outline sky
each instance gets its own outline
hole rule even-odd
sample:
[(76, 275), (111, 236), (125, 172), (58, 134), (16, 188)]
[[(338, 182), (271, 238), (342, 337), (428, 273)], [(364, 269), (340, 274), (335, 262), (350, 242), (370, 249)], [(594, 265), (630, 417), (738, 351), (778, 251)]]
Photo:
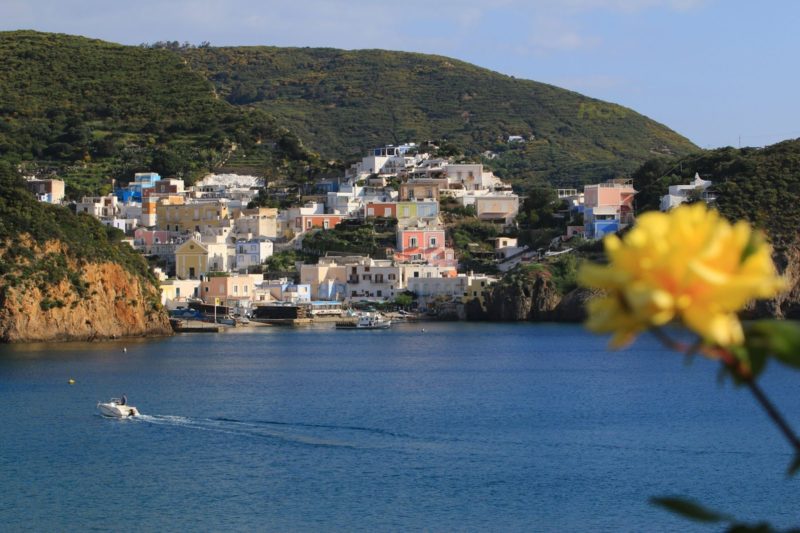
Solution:
[(379, 48), (450, 56), (508, 75), (548, 83), (632, 108), (670, 127), (703, 148), (726, 146), (761, 146), (800, 136), (800, 69), (796, 69), (795, 54), (800, 48), (800, 2), (789, 0), (513, 0), (406, 0), (402, 2), (359, 0), (102, 0), (0, 0), (0, 30), (30, 29), (87, 36), (130, 45), (160, 41), (209, 42), (214, 46), (252, 45), (328, 47), (348, 49)]

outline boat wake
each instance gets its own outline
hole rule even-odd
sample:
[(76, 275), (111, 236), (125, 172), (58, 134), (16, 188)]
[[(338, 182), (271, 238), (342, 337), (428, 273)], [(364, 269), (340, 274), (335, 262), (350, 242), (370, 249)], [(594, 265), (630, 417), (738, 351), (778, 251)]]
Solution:
[(278, 442), (321, 447), (350, 448), (354, 449), (403, 447), (411, 440), (416, 440), (413, 436), (381, 429), (355, 426), (345, 426), (258, 420), (247, 421), (228, 418), (197, 418), (169, 415), (140, 415), (132, 419), (138, 422), (154, 425), (266, 439)]

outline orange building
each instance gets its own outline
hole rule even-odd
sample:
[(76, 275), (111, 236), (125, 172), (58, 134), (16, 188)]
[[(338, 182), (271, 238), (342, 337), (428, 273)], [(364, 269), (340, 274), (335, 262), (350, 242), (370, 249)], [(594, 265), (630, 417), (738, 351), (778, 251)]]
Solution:
[(397, 218), (397, 202), (369, 202), (366, 206), (366, 217), (372, 217)]

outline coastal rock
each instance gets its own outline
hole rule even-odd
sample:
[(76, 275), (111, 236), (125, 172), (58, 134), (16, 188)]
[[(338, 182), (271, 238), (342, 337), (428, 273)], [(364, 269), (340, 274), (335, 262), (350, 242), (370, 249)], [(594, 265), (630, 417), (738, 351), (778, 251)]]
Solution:
[(474, 303), (468, 304), (466, 311), (469, 319), (474, 320), (507, 321), (545, 321), (553, 319), (553, 313), (562, 299), (547, 271), (533, 272), (528, 271), (509, 275), (484, 294), (484, 309)]
[(86, 340), (135, 336), (172, 334), (168, 317), (160, 304), (158, 288), (148, 280), (133, 274), (115, 262), (87, 263), (69, 257), (65, 248), (58, 241), (51, 241), (40, 247), (30, 243), (34, 253), (29, 264), (18, 265), (22, 271), (38, 265), (55, 265), (47, 273), (51, 279), (18, 276), (13, 278), (5, 277), (0, 288), (0, 340), (7, 342)]
[(562, 322), (581, 322), (585, 321), (587, 317), (586, 306), (587, 302), (598, 295), (601, 291), (579, 287), (566, 294), (561, 300), (553, 313), (552, 320)]
[(787, 290), (768, 300), (750, 302), (740, 314), (741, 318), (748, 319), (773, 318), (800, 319), (800, 246), (796, 245), (777, 251), (773, 255), (773, 259), (779, 272), (787, 279), (788, 285)]

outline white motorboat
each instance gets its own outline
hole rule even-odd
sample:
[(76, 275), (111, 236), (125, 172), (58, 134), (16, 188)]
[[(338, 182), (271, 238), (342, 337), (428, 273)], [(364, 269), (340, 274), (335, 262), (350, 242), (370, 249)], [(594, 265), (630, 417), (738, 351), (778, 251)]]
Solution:
[(391, 320), (387, 320), (378, 314), (364, 313), (359, 315), (356, 322), (336, 322), (336, 329), (365, 329), (369, 330), (374, 329), (388, 329), (391, 325)]
[(140, 415), (137, 409), (135, 406), (122, 403), (120, 399), (116, 398), (112, 398), (109, 402), (98, 402), (97, 407), (103, 416), (118, 418), (126, 418)]

